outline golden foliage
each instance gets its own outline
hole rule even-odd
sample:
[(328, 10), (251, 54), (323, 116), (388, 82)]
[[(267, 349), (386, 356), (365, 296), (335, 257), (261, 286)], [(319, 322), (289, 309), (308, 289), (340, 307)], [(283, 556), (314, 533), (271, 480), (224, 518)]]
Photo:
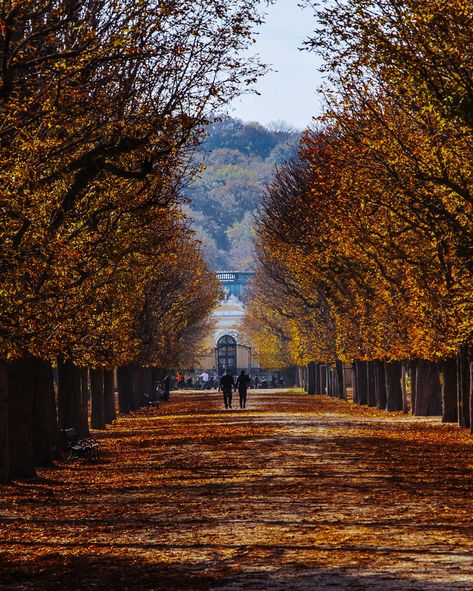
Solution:
[[(259, 229), (260, 285), (275, 277), (286, 300), (300, 307), (293, 316), (302, 334), (305, 322), (313, 323), (311, 334), (314, 343), (309, 360), (324, 361), (329, 347), (333, 359), (398, 359), (417, 358), (440, 360), (456, 354), (462, 344), (473, 342), (473, 293), (473, 183), (469, 86), (472, 74), (469, 53), (472, 44), (471, 11), (462, 3), (448, 4), (429, 0), (401, 3), (396, 0), (349, 0), (324, 7), (315, 7), (320, 25), (311, 43), (328, 61), (335, 90), (327, 94), (327, 111), (320, 119), (320, 129), (307, 133), (301, 145), (300, 158), (280, 169), (267, 193)], [(268, 294), (261, 305), (281, 310), (281, 296)], [(317, 330), (319, 311), (327, 310), (321, 332)], [(309, 350), (310, 337), (303, 340)]]
[[(208, 114), (240, 92), (240, 85), (249, 84), (260, 72), (259, 64), (240, 55), (252, 42), (252, 30), (261, 20), (258, 8), (246, 0), (216, 3), (106, 0), (68, 2), (30, 1), (5, 3), (1, 12), (0, 45), (0, 196), (1, 286), (0, 358), (7, 359), (28, 352), (50, 359), (60, 355), (82, 365), (112, 365), (126, 362), (140, 354), (137, 323), (151, 288), (166, 272), (177, 273), (179, 256), (188, 257), (196, 278), (186, 277), (189, 295), (173, 288), (167, 296), (176, 298), (171, 312), (168, 302), (162, 304), (163, 313), (176, 313), (175, 324), (181, 339), (183, 309), (193, 308), (188, 318), (202, 323), (216, 288), (204, 286), (208, 271), (197, 253), (180, 210), (182, 185), (193, 175), (188, 158), (201, 138)], [(155, 315), (159, 314), (161, 302), (155, 300)]]

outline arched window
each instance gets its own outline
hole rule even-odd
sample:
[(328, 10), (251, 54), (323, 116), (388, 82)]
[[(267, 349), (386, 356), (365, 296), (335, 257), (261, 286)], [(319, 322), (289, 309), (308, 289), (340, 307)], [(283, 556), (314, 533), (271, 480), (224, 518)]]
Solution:
[(227, 368), (233, 375), (237, 370), (237, 344), (235, 339), (229, 335), (224, 335), (217, 341), (217, 358), (218, 374), (222, 375)]

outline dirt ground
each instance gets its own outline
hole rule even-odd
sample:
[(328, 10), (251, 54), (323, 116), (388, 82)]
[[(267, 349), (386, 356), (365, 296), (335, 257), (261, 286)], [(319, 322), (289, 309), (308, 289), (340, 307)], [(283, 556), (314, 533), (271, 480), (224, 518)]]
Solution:
[(96, 464), (80, 460), (41, 470), (35, 480), (0, 488), (0, 590), (124, 590), (255, 591), (357, 590), (428, 591), (473, 590), (473, 437), (456, 427), (431, 420), (381, 412), (322, 397), (287, 391), (259, 391), (250, 391), (248, 409), (225, 410), (217, 392), (173, 392), (170, 402), (119, 419), (116, 425), (99, 434), (102, 458)]

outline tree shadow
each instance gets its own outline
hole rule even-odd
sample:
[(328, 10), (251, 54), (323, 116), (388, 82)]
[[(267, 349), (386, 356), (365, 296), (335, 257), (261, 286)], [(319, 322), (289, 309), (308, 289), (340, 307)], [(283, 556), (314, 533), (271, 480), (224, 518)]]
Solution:
[(245, 554), (240, 555), (238, 561), (231, 563), (224, 560), (206, 560), (169, 565), (158, 561), (151, 556), (145, 560), (126, 556), (108, 555), (69, 555), (61, 551), (38, 557), (33, 556), (28, 563), (20, 564), (0, 562), (0, 584), (2, 591), (89, 591), (108, 591), (112, 589), (146, 591), (332, 591), (436, 591), (471, 590), (471, 584), (465, 580), (453, 582), (434, 582), (430, 577), (404, 578), (390, 573), (372, 574), (355, 573), (342, 569), (293, 565), (278, 565), (281, 557), (274, 554), (275, 566), (271, 569), (245, 565)]

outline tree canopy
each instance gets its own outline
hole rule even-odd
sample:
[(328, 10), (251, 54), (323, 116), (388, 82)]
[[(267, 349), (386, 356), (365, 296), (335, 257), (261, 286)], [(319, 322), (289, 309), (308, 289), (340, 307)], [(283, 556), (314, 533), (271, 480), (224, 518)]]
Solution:
[[(3, 360), (28, 352), (52, 359), (61, 354), (83, 364), (117, 364), (134, 356), (137, 350), (136, 322), (159, 281), (171, 281), (163, 270), (179, 275), (177, 262), (182, 255), (194, 263), (193, 271), (200, 281), (186, 278), (192, 303), (170, 282), (173, 315), (181, 307), (203, 305), (188, 316), (199, 322), (216, 293), (214, 284), (201, 280), (208, 272), (181, 211), (182, 189), (194, 173), (189, 159), (211, 114), (252, 83), (265, 69), (248, 54), (255, 28), (263, 19), (258, 7), (249, 1), (145, 2), (141, 0), (86, 1), (32, 0), (20, 2), (2, 1), (0, 16), (0, 114), (1, 254), (0, 258), (2, 317), (0, 332), (1, 353)], [(162, 304), (164, 312), (170, 305), (154, 296), (155, 314)]]
[(254, 285), (277, 284), (275, 291), (259, 288), (250, 313), (264, 324), (270, 313), (276, 326), (289, 326), (291, 360), (298, 360), (302, 343), (306, 361), (369, 359), (399, 360), (412, 358), (436, 360), (450, 358), (473, 339), (472, 222), (471, 80), (472, 6), (464, 2), (376, 0), (347, 0), (323, 4), (306, 2), (316, 10), (317, 28), (307, 46), (323, 55), (330, 84), (326, 92), (327, 107), (317, 129), (305, 134), (297, 159), (282, 165), (263, 198), (263, 213), (258, 226), (258, 277)]

